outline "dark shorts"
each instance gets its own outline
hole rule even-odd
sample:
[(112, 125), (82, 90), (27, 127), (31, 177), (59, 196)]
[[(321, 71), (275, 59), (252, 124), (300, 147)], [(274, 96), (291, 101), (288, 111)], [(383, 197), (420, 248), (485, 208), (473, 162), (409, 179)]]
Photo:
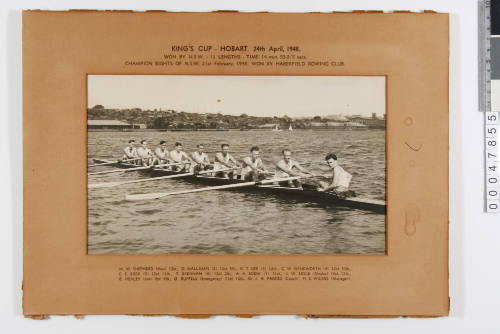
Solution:
[(229, 178), (234, 178), (235, 174), (235, 171), (230, 171), (224, 172), (220, 171), (216, 173), (215, 176), (223, 178), (225, 173), (228, 177)]
[[(249, 181), (254, 181), (253, 176), (253, 174), (251, 173), (249, 173), (245, 175), (244, 180)], [(258, 180), (256, 181), (261, 181), (267, 178), (266, 177), (264, 174), (258, 174)]]
[(173, 165), (175, 166), (171, 166), (171, 170), (174, 171), (180, 171), (185, 170), (185, 165)]
[(213, 166), (209, 165), (207, 165), (203, 167), (201, 165), (197, 165), (194, 167), (194, 171), (195, 173), (198, 172), (205, 171), (213, 169)]

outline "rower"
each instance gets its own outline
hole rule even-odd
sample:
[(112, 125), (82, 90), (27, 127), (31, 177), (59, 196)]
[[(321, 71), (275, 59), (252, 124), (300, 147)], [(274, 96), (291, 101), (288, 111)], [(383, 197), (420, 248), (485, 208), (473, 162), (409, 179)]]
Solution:
[(185, 164), (180, 165), (172, 166), (172, 170), (175, 171), (188, 171), (192, 172), (192, 170), (191, 166), (195, 165), (194, 161), (182, 150), (182, 145), (179, 141), (175, 143), (175, 148), (174, 150), (170, 152), (170, 159), (174, 163), (181, 163), (185, 162)]
[(349, 196), (355, 196), (354, 192), (349, 190), (349, 184), (351, 180), (352, 175), (347, 172), (339, 165), (338, 160), (336, 155), (330, 152), (325, 158), (326, 162), (333, 171), (332, 180), (329, 184), (325, 182), (321, 182), (322, 186), (317, 189), (319, 191), (329, 191), (344, 197)]
[(155, 155), (153, 163), (153, 165), (158, 164), (167, 164), (168, 162), (169, 153), (167, 148), (166, 141), (162, 140), (159, 144), (160, 146), (155, 149)]
[[(221, 144), (221, 152), (216, 152), (215, 158), (214, 169), (217, 170), (228, 168), (234, 168), (236, 167), (241, 168), (241, 164), (236, 161), (229, 153), (229, 144)], [(216, 176), (235, 179), (237, 178), (237, 174), (235, 171), (223, 172), (217, 172)]]
[[(292, 152), (288, 149), (284, 149), (282, 152), (283, 157), (276, 165), (277, 169), (275, 177), (278, 178), (282, 178), (298, 176), (314, 176), (314, 174), (309, 171), (301, 166), (298, 162), (292, 159)], [(297, 187), (298, 189), (302, 189), (302, 184), (300, 179), (286, 181), (289, 187)]]
[(196, 151), (191, 154), (192, 158), (196, 164), (193, 168), (194, 168), (193, 171), (196, 172), (212, 169), (213, 167), (211, 164), (207, 154), (205, 153), (204, 152), (204, 145), (202, 144), (198, 144), (197, 147), (197, 151)]
[(152, 151), (148, 148), (146, 140), (141, 140), (141, 146), (137, 149), (137, 153), (138, 157), (142, 160), (142, 164), (145, 166), (151, 166), (154, 159), (154, 157)]
[(257, 181), (265, 179), (266, 175), (271, 173), (266, 171), (262, 161), (260, 157), (259, 147), (253, 146), (250, 151), (251, 156), (243, 158), (243, 168), (241, 174), (242, 179), (246, 180)]
[(134, 163), (139, 164), (139, 160), (135, 161), (132, 161), (132, 159), (138, 158), (137, 151), (135, 147), (135, 140), (131, 139), (128, 142), (128, 146), (124, 148), (124, 155), (122, 159), (123, 160), (128, 160), (131, 162), (129, 163)]

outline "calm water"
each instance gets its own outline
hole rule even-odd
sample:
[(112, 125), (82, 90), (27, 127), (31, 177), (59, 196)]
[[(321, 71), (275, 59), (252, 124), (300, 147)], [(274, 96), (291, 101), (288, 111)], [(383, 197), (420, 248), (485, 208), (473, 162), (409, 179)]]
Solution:
[[(272, 195), (240, 191), (212, 191), (168, 197), (156, 200), (140, 201), (125, 201), (125, 194), (132, 193), (162, 192), (196, 188), (203, 185), (173, 179), (125, 185), (112, 188), (88, 189), (88, 253), (93, 254), (129, 254), (133, 253), (154, 254), (182, 253), (189, 254), (379, 254), (385, 253), (385, 215), (375, 214), (359, 210), (343, 209), (301, 201), (292, 201)], [(337, 153), (341, 165), (352, 174), (351, 188), (361, 197), (385, 200), (385, 132), (380, 130), (364, 130), (346, 131), (342, 130), (322, 131), (297, 130), (293, 132), (249, 131), (207, 132), (146, 132), (142, 133), (106, 132), (88, 132), (88, 159), (90, 165), (93, 158), (121, 159), (123, 149), (130, 138), (148, 140), (152, 149), (161, 139), (172, 145), (176, 141), (182, 142), (186, 151), (193, 151), (197, 143), (204, 143), (206, 152), (214, 152), (224, 143), (229, 143), (234, 158), (244, 158), (252, 145), (259, 145), (264, 163), (270, 164), (279, 160), (281, 149), (287, 147), (293, 150), (295, 159), (302, 162), (315, 160), (319, 165), (311, 169), (316, 172), (328, 173), (328, 169), (323, 159), (326, 152)], [(116, 175), (89, 176), (89, 183), (114, 181), (146, 177), (139, 172), (129, 172)], [(98, 167), (91, 171), (103, 170), (111, 167)], [(211, 160), (215, 154), (209, 153)]]

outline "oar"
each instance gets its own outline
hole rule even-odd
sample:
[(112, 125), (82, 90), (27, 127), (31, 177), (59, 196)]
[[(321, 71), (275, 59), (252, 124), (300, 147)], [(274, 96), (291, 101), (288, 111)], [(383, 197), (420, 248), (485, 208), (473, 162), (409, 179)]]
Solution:
[(93, 175), (110, 173), (123, 172), (127, 172), (139, 170), (150, 169), (160, 167), (172, 166), (177, 165), (181, 165), (186, 163), (175, 163), (173, 164), (163, 164), (150, 166), (146, 166), (133, 168), (127, 168), (121, 169), (111, 170), (96, 172), (88, 173), (88, 175)]
[[(195, 175), (195, 173), (183, 173), (179, 174), (157, 177), (150, 178), (135, 180), (121, 181), (102, 183), (89, 184), (87, 189), (101, 188), (105, 188), (123, 185), (126, 184), (136, 183), (143, 182), (160, 180), (165, 179), (169, 179)], [(202, 174), (212, 173), (221, 171), (232, 170), (230, 169), (226, 169), (222, 170), (210, 170), (204, 171), (197, 173), (197, 175)], [(232, 168), (235, 169), (237, 168)]]
[(200, 192), (214, 190), (226, 189), (253, 186), (259, 184), (264, 184), (294, 180), (301, 178), (302, 177), (289, 177), (287, 178), (278, 178), (260, 181), (255, 181), (239, 183), (232, 184), (219, 186), (208, 187), (195, 189), (172, 192), (140, 194), (134, 194), (126, 195), (126, 200), (139, 200), (156, 199), (161, 198), (167, 196)]
[(104, 166), (109, 165), (125, 162), (134, 161), (140, 160), (140, 158), (137, 158), (133, 159), (120, 160), (109, 162), (96, 164), (88, 165), (88, 167)]

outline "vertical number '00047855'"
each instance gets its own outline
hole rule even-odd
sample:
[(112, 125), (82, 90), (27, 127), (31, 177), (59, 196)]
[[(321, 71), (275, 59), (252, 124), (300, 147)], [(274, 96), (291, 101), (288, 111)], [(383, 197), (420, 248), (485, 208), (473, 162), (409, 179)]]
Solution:
[(499, 159), (500, 153), (498, 140), (499, 120), (499, 112), (485, 112), (485, 152), (486, 174), (485, 172), (486, 180), (486, 212), (500, 212), (500, 204)]

